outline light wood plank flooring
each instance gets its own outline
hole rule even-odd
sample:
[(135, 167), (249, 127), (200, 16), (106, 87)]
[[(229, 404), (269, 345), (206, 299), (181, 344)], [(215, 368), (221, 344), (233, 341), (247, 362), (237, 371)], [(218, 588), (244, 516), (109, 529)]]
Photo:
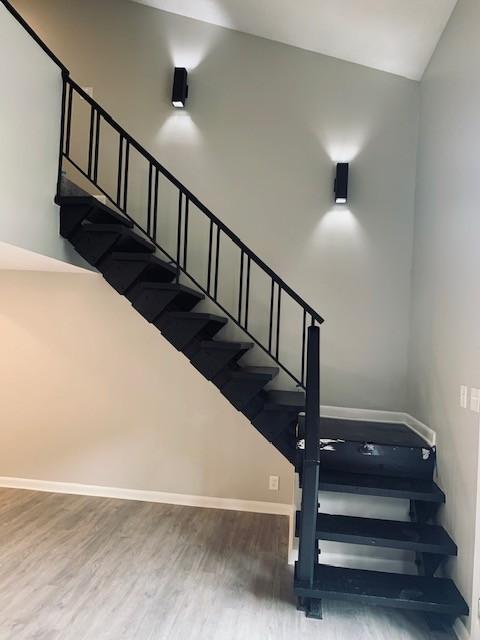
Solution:
[(291, 586), (293, 569), (286, 564), (288, 524), (285, 517), (4, 489), (0, 489), (0, 640), (343, 640), (428, 640), (432, 638), (420, 617), (389, 610), (362, 608), (343, 603), (325, 602), (323, 622), (308, 620), (295, 609)]

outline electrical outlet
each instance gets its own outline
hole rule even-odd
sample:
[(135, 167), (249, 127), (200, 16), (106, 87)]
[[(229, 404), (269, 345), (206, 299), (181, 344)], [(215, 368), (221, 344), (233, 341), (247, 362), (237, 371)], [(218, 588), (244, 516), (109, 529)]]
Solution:
[(473, 411), (477, 413), (480, 413), (480, 389), (475, 388), (471, 388), (470, 393), (470, 407), (471, 411)]
[(278, 491), (279, 489), (279, 477), (273, 475), (269, 477), (269, 490), (274, 491)]
[(467, 408), (468, 391), (468, 387), (465, 385), (461, 385), (460, 388), (460, 407), (465, 408)]

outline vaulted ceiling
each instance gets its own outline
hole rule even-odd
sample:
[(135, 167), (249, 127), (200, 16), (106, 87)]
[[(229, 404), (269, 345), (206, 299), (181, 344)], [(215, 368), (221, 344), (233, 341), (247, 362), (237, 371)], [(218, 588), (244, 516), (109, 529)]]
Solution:
[(139, 3), (231, 29), (251, 34), (417, 80), (421, 78), (440, 37), (458, 0), (217, 0), (133, 0)]

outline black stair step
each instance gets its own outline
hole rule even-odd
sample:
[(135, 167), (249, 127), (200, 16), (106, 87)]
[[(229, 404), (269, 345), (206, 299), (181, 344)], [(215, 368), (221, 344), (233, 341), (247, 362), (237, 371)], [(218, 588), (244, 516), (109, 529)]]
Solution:
[(445, 503), (445, 495), (433, 481), (416, 479), (388, 477), (380, 475), (357, 474), (324, 470), (320, 471), (320, 490), (324, 491), (345, 493), (361, 495), (367, 495), (414, 500), (422, 502)]
[(453, 616), (469, 615), (469, 608), (452, 580), (440, 578), (351, 569), (318, 564), (315, 568), (313, 586), (308, 585), (295, 578), (295, 592), (300, 597), (306, 597), (347, 600), (367, 605), (381, 606)]
[(278, 410), (279, 407), (291, 409), (298, 412), (303, 411), (305, 407), (305, 396), (304, 392), (276, 390), (271, 390), (266, 393), (264, 410)]
[(289, 439), (292, 438), (295, 442), (295, 428), (298, 422), (299, 413), (304, 410), (305, 400), (305, 396), (303, 392), (297, 392), (277, 390), (273, 390), (263, 392), (253, 399), (244, 410), (244, 412), (258, 430), (267, 437), (276, 435), (289, 429)]
[(124, 294), (131, 287), (136, 289), (136, 284), (139, 279), (157, 282), (170, 282), (176, 277), (176, 268), (172, 265), (151, 254), (152, 253), (138, 252), (113, 251), (106, 254), (104, 258), (99, 261), (97, 267), (102, 273), (107, 281), (120, 293)]
[(60, 196), (56, 198), (56, 202), (60, 207), (60, 234), (64, 237), (69, 238), (76, 229), (85, 221), (97, 224), (119, 224), (129, 228), (133, 228), (132, 221), (120, 214), (109, 208), (92, 196)]
[(208, 380), (212, 380), (216, 376), (226, 367), (230, 364), (238, 361), (248, 351), (253, 347), (253, 343), (247, 342), (233, 342), (210, 340), (204, 340), (198, 342), (192, 343), (184, 352), (189, 358), (191, 362)]
[(246, 367), (234, 367), (225, 369), (213, 379), (214, 384), (219, 387), (221, 391), (237, 409), (243, 410), (254, 397), (261, 392), (266, 385), (278, 374), (278, 368), (270, 367), (261, 367), (250, 366)]
[(213, 338), (219, 330), (223, 328), (227, 322), (226, 318), (207, 313), (189, 312), (166, 312), (159, 316), (154, 323), (160, 330), (166, 339), (179, 350), (184, 350), (192, 341)]
[(135, 309), (150, 322), (154, 322), (162, 313), (170, 311), (191, 311), (200, 301), (204, 299), (204, 295), (197, 291), (180, 284), (173, 283), (151, 282), (147, 282), (140, 280), (126, 294), (131, 301)]
[[(432, 480), (435, 466), (436, 456), (435, 449), (405, 424), (395, 423), (377, 423), (369, 421), (322, 417), (320, 423), (320, 432), (323, 443), (322, 454), (322, 469), (327, 470), (339, 470), (348, 469), (353, 473), (360, 473)], [(300, 434), (302, 431), (304, 417), (299, 417)]]
[(79, 226), (71, 235), (70, 240), (75, 247), (78, 253), (88, 261), (91, 265), (97, 265), (102, 258), (111, 250), (123, 252), (140, 253), (153, 253), (155, 249), (154, 245), (138, 235), (129, 228), (119, 224), (95, 224), (87, 223)]
[[(457, 546), (448, 534), (441, 526), (417, 523), (386, 520), (339, 515), (321, 514), (317, 517), (316, 538), (320, 540), (334, 541), (346, 543), (399, 549), (417, 552), (438, 554), (448, 556), (457, 556)], [(297, 511), (297, 537), (301, 521), (301, 513)]]

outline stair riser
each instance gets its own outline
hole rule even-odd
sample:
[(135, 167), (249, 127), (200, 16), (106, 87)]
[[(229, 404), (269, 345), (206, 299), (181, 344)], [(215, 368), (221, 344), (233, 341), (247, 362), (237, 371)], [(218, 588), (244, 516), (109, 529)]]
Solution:
[(435, 464), (435, 454), (433, 450), (413, 447), (403, 447), (384, 445), (363, 445), (357, 442), (333, 442), (326, 445), (321, 452), (321, 467), (326, 470), (337, 471), (347, 471), (351, 473), (365, 474), (422, 479), (433, 479)]
[(222, 327), (210, 321), (201, 319), (184, 319), (182, 320), (169, 318), (168, 314), (163, 314), (155, 321), (155, 325), (161, 332), (164, 337), (176, 348), (181, 351), (187, 348), (189, 344), (195, 340), (208, 339), (213, 337)]
[(86, 205), (82, 206), (71, 207), (67, 206), (62, 206), (60, 210), (60, 235), (65, 238), (70, 239), (73, 234), (80, 226), (83, 221), (89, 214), (93, 207)]
[(262, 431), (262, 433), (270, 433), (273, 435), (288, 431), (290, 437), (292, 441), (292, 445), (295, 450), (295, 441), (296, 441), (294, 428), (297, 423), (298, 417), (298, 413), (295, 411), (286, 410), (261, 410), (252, 420), (252, 422), (256, 428)]
[(147, 320), (150, 322), (154, 322), (163, 312), (179, 310), (175, 304), (177, 293), (172, 291), (163, 292), (155, 291), (143, 291), (134, 298), (132, 303), (134, 308)]
[(198, 371), (203, 374), (206, 379), (211, 380), (221, 372), (228, 365), (237, 361), (245, 354), (245, 350), (239, 351), (235, 349), (210, 349), (198, 347), (192, 345), (184, 352)]
[(103, 257), (113, 248), (120, 238), (120, 233), (112, 232), (93, 233), (85, 230), (81, 225), (72, 235), (70, 239), (76, 250), (83, 258), (92, 265), (96, 266)]
[[(121, 260), (117, 259), (111, 255), (107, 255), (99, 262), (98, 267), (106, 279), (119, 293), (124, 294), (150, 266), (147, 260), (143, 261), (139, 260)], [(163, 270), (159, 267), (155, 269), (155, 281), (168, 283), (172, 281), (174, 276), (170, 271)]]
[[(233, 406), (239, 410), (242, 410), (265, 386), (270, 380), (258, 379), (241, 380), (231, 379), (226, 382), (221, 382), (220, 390), (225, 397), (230, 401)], [(219, 386), (216, 382), (217, 378), (212, 381)]]

